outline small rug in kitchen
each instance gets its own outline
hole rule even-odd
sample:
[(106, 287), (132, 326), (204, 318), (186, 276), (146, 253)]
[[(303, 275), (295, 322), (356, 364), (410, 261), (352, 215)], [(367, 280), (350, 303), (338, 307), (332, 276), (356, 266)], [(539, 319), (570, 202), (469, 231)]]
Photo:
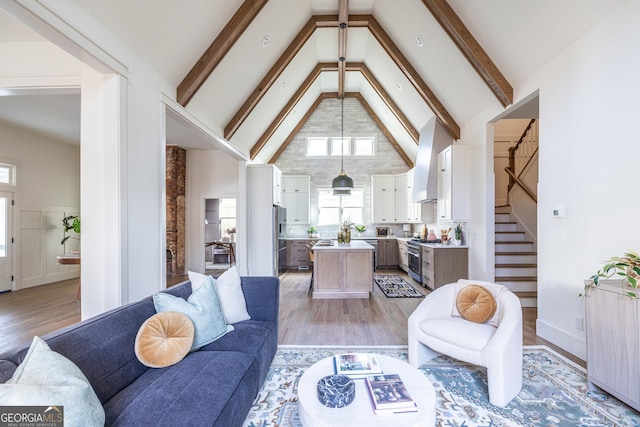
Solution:
[(382, 290), (386, 297), (392, 298), (413, 297), (424, 297), (424, 295), (398, 275), (374, 274), (374, 280), (380, 289)]
[[(520, 394), (504, 408), (491, 405), (488, 400), (486, 369), (455, 360), (446, 356), (440, 356), (426, 363), (419, 368), (432, 383), (436, 394), (436, 425), (442, 427), (495, 427), (518, 426), (526, 427), (627, 426), (640, 426), (640, 414), (606, 393), (597, 390), (590, 390), (584, 369), (544, 346), (524, 346), (523, 351), (523, 385)], [(343, 353), (362, 352), (375, 353), (407, 360), (407, 346), (393, 346), (363, 347), (347, 346), (279, 346), (265, 381), (242, 427), (301, 427), (297, 409), (297, 392), (298, 382), (305, 369), (324, 358)]]

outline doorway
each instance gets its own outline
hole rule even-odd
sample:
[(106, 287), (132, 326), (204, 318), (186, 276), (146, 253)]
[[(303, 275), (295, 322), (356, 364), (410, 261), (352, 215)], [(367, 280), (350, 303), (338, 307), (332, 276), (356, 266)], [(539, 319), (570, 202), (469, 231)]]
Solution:
[(213, 198), (211, 199), (205, 199), (205, 210), (204, 214), (205, 220), (204, 238), (205, 242), (205, 270), (225, 270), (235, 263), (236, 220), (236, 198)]

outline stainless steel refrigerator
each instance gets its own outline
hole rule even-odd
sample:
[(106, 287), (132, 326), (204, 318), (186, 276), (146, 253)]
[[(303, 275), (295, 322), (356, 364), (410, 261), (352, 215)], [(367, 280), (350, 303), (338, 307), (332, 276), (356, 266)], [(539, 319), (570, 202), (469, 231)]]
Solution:
[(273, 206), (273, 231), (272, 238), (274, 255), (273, 259), (274, 263), (273, 269), (274, 275), (281, 275), (286, 269), (286, 209), (278, 206)]

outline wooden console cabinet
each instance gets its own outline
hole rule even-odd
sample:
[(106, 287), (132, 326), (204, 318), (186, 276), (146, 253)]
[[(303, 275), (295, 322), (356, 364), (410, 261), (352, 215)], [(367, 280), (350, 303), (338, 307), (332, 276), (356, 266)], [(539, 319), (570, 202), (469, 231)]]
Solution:
[(638, 385), (640, 381), (640, 300), (624, 295), (621, 280), (601, 280), (598, 288), (591, 287), (586, 294), (585, 301), (587, 360), (588, 381), (621, 400), (636, 410), (640, 411), (640, 389)]

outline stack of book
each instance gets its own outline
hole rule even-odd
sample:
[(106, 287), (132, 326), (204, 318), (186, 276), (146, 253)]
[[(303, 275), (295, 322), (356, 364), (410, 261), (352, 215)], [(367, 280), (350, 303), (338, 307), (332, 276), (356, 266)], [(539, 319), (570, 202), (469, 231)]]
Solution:
[(409, 394), (403, 382), (398, 374), (382, 374), (380, 375), (374, 375), (365, 377), (365, 383), (370, 395), (373, 408), (375, 414), (390, 414), (410, 412), (417, 412), (416, 404)]
[(334, 356), (334, 369), (336, 375), (344, 375), (354, 379), (364, 378), (368, 376), (382, 374), (383, 372), (377, 359), (374, 354), (358, 353), (351, 353)]

